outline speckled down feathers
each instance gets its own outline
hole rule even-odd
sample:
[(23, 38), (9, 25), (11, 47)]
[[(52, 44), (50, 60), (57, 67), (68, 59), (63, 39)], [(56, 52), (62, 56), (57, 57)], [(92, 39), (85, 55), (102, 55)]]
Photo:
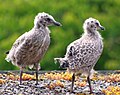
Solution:
[(91, 70), (94, 66), (98, 60), (102, 52), (103, 48), (103, 46), (102, 39), (91, 37), (88, 36), (90, 35), (86, 35), (70, 44), (67, 49), (67, 54), (66, 52), (65, 58), (68, 60), (69, 64), (69, 71), (79, 72), (84, 73), (88, 73), (86, 74), (90, 73)]
[(102, 38), (100, 34), (97, 30), (101, 28), (101, 31), (104, 27), (101, 26), (98, 20), (92, 18), (88, 18), (90, 19), (87, 19), (83, 25), (84, 31), (84, 32), (81, 38), (78, 39), (73, 42), (69, 45), (68, 45), (66, 53), (64, 58), (55, 58), (55, 60), (56, 60), (60, 63), (61, 67), (68, 66), (64, 64), (68, 64), (69, 66), (67, 68), (69, 71), (77, 74), (84, 74), (88, 76), (89, 75), (90, 75), (95, 65), (100, 57), (101, 54), (103, 50), (103, 45)]

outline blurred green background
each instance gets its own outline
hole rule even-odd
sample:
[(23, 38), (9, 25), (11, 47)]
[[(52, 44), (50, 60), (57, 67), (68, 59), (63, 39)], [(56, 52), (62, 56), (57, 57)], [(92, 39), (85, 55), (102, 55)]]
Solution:
[(101, 31), (101, 33), (104, 39), (104, 50), (102, 55), (95, 67), (96, 70), (101, 69), (105, 70), (114, 69), (120, 69), (120, 0), (0, 0), (0, 70), (13, 70), (20, 69), (15, 66), (14, 67), (11, 63), (7, 63), (4, 59), (6, 57), (5, 52), (9, 50), (11, 47), (13, 43), (19, 36), (25, 32), (30, 30), (33, 26), (33, 21), (35, 16), (40, 12), (46, 12), (52, 15), (57, 21), (61, 22), (63, 26), (61, 27), (53, 27), (55, 26), (50, 27), (51, 32), (51, 43), (49, 48), (46, 54), (41, 62), (40, 61), (42, 70), (55, 70), (59, 69), (58, 66), (60, 64), (55, 64), (53, 58), (56, 57), (64, 57), (67, 45), (73, 41), (79, 38), (83, 32), (83, 28), (82, 27), (84, 20), (90, 17), (93, 17), (99, 20), (101, 23), (106, 29), (105, 31)]

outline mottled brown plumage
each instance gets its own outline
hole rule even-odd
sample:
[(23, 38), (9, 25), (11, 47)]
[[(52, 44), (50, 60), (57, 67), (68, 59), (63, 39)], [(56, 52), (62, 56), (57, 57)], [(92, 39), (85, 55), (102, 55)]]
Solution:
[(100, 34), (97, 30), (102, 29), (100, 30), (104, 30), (104, 27), (101, 26), (98, 20), (97, 20), (93, 18), (91, 18), (87, 19), (84, 23), (83, 28), (84, 28), (84, 32), (81, 38), (78, 39), (73, 42), (67, 47), (67, 51), (65, 57), (63, 58), (55, 58), (55, 60), (59, 62), (61, 67), (66, 68), (71, 72), (73, 72), (72, 83), (71, 91), (73, 91), (73, 89), (75, 74), (85, 74), (87, 76), (88, 84), (89, 82), (90, 93), (92, 93), (92, 90), (89, 76), (91, 75), (91, 71), (97, 62), (100, 57), (101, 54), (103, 50), (103, 45), (102, 38)]
[(38, 13), (38, 14), (35, 18), (34, 22), (34, 26), (30, 31), (25, 33), (18, 38), (14, 43), (6, 58), (7, 61), (10, 62), (8, 61), (13, 62), (11, 63), (19, 67), (20, 67), (20, 83), (21, 85), (22, 73), (22, 69), (28, 66), (31, 67), (35, 67), (36, 69), (36, 85), (38, 82), (38, 71), (40, 67), (39, 65), (39, 61), (42, 59), (48, 48), (50, 43), (50, 29), (49, 31), (48, 26), (55, 25), (60, 26), (62, 25), (58, 22), (56, 22), (52, 16), (48, 14), (43, 12), (44, 13)]

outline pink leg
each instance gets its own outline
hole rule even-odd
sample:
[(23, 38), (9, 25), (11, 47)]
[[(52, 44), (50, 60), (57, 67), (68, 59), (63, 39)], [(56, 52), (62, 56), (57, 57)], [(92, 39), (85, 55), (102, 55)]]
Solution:
[(21, 66), (20, 71), (20, 84), (22, 84), (22, 77), (23, 71)]
[(36, 67), (36, 85), (38, 85), (38, 66), (39, 64), (37, 62)]
[(89, 76), (88, 75), (87, 80), (89, 85), (90, 93), (91, 95), (93, 93), (91, 85), (91, 81)]
[(74, 83), (75, 79), (75, 74), (73, 74), (72, 77), (72, 83), (70, 92), (73, 92)]

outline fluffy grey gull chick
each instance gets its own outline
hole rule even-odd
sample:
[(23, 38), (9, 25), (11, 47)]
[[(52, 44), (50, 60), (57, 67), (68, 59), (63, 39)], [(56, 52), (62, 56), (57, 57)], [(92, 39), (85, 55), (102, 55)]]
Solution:
[(75, 78), (75, 75), (80, 74), (85, 74), (87, 77), (88, 85), (89, 83), (90, 93), (92, 93), (93, 92), (91, 86), (90, 78), (91, 72), (93, 69), (93, 68), (97, 62), (100, 57), (101, 54), (103, 50), (103, 43), (102, 38), (99, 32), (97, 31), (100, 30), (104, 30), (104, 27), (99, 24), (101, 23), (97, 20), (93, 18), (89, 18), (86, 20), (85, 21), (83, 25), (84, 32), (81, 38), (78, 39), (73, 42), (67, 47), (67, 51), (65, 57), (63, 58), (55, 58), (54, 60), (60, 63), (60, 67), (65, 68), (69, 69), (67, 70), (73, 73), (72, 80), (72, 81), (71, 91), (73, 91), (74, 82)]
[(20, 36), (14, 43), (12, 47), (8, 53), (7, 51), (7, 57), (5, 58), (8, 62), (12, 62), (12, 64), (17, 66), (20, 67), (20, 85), (22, 81), (22, 77), (23, 69), (27, 67), (28, 66), (32, 67), (31, 66), (36, 68), (36, 84), (38, 84), (38, 71), (40, 67), (39, 65), (39, 61), (42, 59), (48, 48), (50, 43), (50, 29), (49, 31), (48, 26), (56, 25), (57, 26), (61, 26), (61, 24), (59, 22), (55, 21), (55, 20), (52, 16), (48, 14), (43, 12), (44, 13), (37, 13), (39, 14), (35, 17), (34, 22), (34, 27), (29, 31)]

